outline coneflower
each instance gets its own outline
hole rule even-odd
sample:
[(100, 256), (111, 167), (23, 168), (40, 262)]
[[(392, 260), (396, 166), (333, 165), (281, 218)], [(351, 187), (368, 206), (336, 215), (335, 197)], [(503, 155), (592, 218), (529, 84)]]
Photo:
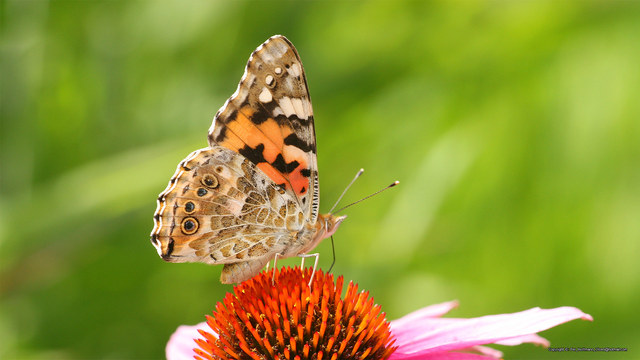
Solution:
[(358, 292), (358, 286), (350, 281), (342, 298), (344, 281), (342, 275), (334, 280), (333, 275), (316, 271), (312, 284), (308, 285), (312, 269), (286, 268), (276, 272), (274, 281), (273, 270), (260, 273), (253, 278), (234, 287), (234, 293), (229, 293), (223, 301), (217, 304), (212, 316), (207, 316), (207, 322), (193, 326), (180, 326), (167, 344), (166, 355), (168, 360), (189, 359), (279, 359), (295, 360), (314, 359), (388, 359), (392, 360), (445, 359), (491, 359), (503, 357), (501, 352), (481, 345), (489, 344), (516, 345), (527, 342), (548, 346), (549, 342), (535, 333), (574, 319), (592, 320), (591, 316), (573, 307), (564, 307), (548, 310), (536, 308), (521, 312), (467, 319), (440, 318), (457, 305), (457, 301), (429, 306), (389, 323), (381, 309), (366, 292)]

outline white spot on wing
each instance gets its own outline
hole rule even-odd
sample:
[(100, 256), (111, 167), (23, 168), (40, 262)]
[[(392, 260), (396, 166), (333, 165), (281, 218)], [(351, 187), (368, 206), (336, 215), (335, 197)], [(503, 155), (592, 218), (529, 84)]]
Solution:
[(295, 77), (301, 75), (301, 68), (299, 64), (297, 63), (293, 63), (288, 70), (289, 74), (290, 74)]
[(269, 91), (265, 86), (259, 95), (259, 101), (263, 103), (267, 103), (272, 101), (272, 95), (270, 91)]
[(288, 97), (282, 97), (279, 101), (280, 108), (281, 108), (284, 113), (284, 115), (288, 117), (295, 113), (295, 109), (293, 104), (290, 98)]
[(274, 70), (275, 74), (277, 75), (281, 75), (282, 73), (282, 68), (280, 67), (276, 67)]
[(265, 83), (269, 86), (271, 86), (272, 85), (274, 80), (273, 76), (269, 75), (268, 74), (265, 78)]
[(297, 116), (302, 119), (306, 119), (308, 117), (307, 116), (304, 111), (302, 100), (299, 98), (292, 98), (291, 101)]
[(305, 111), (305, 115), (308, 117), (313, 115), (313, 111), (312, 108), (311, 103), (308, 99), (304, 98), (300, 100), (302, 100)]
[(271, 51), (276, 58), (280, 58), (286, 53), (288, 49), (288, 45), (284, 42), (278, 41), (271, 42), (271, 39), (264, 43), (267, 44), (268, 42), (269, 47), (269, 51)]
[(236, 96), (231, 98), (232, 101), (234, 101), (234, 103), (239, 104), (243, 103), (246, 99), (249, 93), (248, 89), (245, 87), (241, 88), (237, 88), (239, 89), (236, 91)]

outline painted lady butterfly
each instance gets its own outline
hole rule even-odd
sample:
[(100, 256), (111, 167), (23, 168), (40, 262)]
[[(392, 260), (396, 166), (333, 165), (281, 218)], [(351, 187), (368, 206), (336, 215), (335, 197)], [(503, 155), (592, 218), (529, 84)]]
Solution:
[(318, 215), (319, 197), (314, 119), (304, 71), (298, 53), (290, 41), (283, 36), (278, 35), (270, 38), (252, 53), (237, 89), (216, 114), (208, 134), (209, 147), (194, 151), (179, 164), (167, 187), (158, 197), (151, 240), (161, 257), (168, 262), (201, 262), (211, 264), (224, 264), (221, 277), (221, 283), (241, 282), (254, 276), (276, 255), (283, 258), (305, 254), (317, 246), (320, 241), (332, 235), (346, 216)]

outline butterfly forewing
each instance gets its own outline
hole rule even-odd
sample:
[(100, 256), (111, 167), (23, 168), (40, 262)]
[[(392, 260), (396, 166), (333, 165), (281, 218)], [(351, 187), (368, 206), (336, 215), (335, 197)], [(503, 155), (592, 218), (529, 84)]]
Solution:
[(256, 49), (252, 54), (236, 91), (215, 116), (209, 135), (209, 144), (223, 146), (239, 153), (247, 158), (277, 184), (294, 193), (308, 220), (312, 223), (317, 219), (319, 200), (317, 174), (316, 143), (312, 108), (302, 64), (295, 48), (287, 39), (281, 36), (274, 36)]

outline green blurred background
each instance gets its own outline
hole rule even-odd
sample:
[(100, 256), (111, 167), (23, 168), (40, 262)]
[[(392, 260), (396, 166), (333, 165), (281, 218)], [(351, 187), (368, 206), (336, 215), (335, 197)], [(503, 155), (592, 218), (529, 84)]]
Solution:
[[(576, 321), (542, 333), (554, 346), (627, 347), (631, 352), (607, 358), (633, 357), (640, 344), (640, 120), (640, 6), (633, 2), (583, 1), (340, 2), (168, 1), (5, 1), (1, 3), (2, 54), (0, 214), (0, 359), (112, 359), (163, 358), (166, 340), (178, 325), (199, 323), (231, 287), (219, 284), (220, 266), (163, 263), (148, 240), (157, 198), (177, 165), (190, 151), (206, 146), (206, 134), (214, 114), (235, 89), (251, 51), (273, 34), (285, 34), (297, 47), (306, 69), (315, 112), (323, 211), (327, 211), (358, 168), (367, 170), (344, 201), (359, 199), (398, 178), (401, 186), (346, 211), (349, 217), (336, 235), (337, 263), (333, 271), (369, 290), (391, 319), (428, 304), (457, 299), (462, 303), (450, 316), (469, 317), (541, 307), (576, 306), (595, 316), (594, 323)], [(553, 353), (528, 344), (513, 348), (499, 347), (508, 359), (581, 358), (585, 353)], [(319, 245), (323, 268), (331, 263), (330, 242)]]

